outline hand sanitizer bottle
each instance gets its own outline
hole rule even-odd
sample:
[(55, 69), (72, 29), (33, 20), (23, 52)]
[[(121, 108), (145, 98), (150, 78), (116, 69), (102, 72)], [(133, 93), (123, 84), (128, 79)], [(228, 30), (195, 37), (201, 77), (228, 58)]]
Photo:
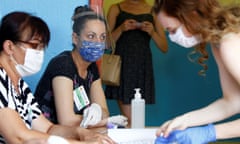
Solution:
[(134, 97), (131, 102), (131, 128), (144, 128), (145, 126), (145, 102), (144, 98), (143, 100), (140, 92), (140, 88), (135, 88), (135, 92), (136, 90)]

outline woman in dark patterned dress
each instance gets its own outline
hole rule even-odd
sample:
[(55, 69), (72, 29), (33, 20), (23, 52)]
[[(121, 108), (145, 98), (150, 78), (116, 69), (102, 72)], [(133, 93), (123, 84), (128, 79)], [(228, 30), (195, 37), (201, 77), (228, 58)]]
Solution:
[(133, 90), (140, 87), (142, 95), (145, 100), (147, 104), (151, 104), (155, 103), (155, 93), (153, 72), (152, 57), (150, 46), (150, 41), (152, 38), (157, 47), (163, 52), (167, 52), (167, 43), (165, 34), (160, 24), (155, 21), (155, 16), (151, 12), (151, 6), (147, 4), (145, 0), (125, 0), (121, 2), (113, 5), (112, 5), (108, 13), (108, 21), (110, 29), (113, 38), (116, 42), (116, 49), (115, 53), (121, 56), (122, 60), (122, 64), (120, 86), (106, 86), (105, 93), (107, 98), (117, 100), (122, 114), (128, 117), (129, 123), (129, 127), (131, 123), (131, 113), (130, 106), (131, 100), (134, 96), (135, 91)]

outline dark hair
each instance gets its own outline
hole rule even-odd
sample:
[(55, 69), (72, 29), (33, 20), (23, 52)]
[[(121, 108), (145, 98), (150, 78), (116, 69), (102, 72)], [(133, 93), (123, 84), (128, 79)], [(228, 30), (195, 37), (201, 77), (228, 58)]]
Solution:
[[(31, 40), (31, 38), (35, 36), (43, 38), (42, 39), (41, 43), (42, 42), (44, 46), (47, 46), (49, 42), (50, 38), (50, 33), (49, 29), (47, 25), (41, 18), (37, 17), (25, 12), (19, 12), (15, 11), (17, 12), (12, 12), (4, 16), (1, 21), (0, 28), (0, 51), (2, 51), (3, 47), (2, 47), (5, 40), (10, 40), (15, 43), (21, 40), (24, 37), (28, 38), (23, 41), (26, 41)], [(26, 35), (27, 33), (27, 37)]]
[(104, 22), (104, 23), (106, 27), (106, 21), (102, 15), (96, 13), (86, 5), (84, 6), (79, 6), (75, 8), (74, 13), (72, 17), (72, 19), (74, 23), (73, 24), (73, 28), (72, 26), (73, 32), (77, 33), (75, 34), (80, 34), (81, 32), (84, 28), (87, 21), (92, 20), (96, 20), (96, 19), (101, 21)]

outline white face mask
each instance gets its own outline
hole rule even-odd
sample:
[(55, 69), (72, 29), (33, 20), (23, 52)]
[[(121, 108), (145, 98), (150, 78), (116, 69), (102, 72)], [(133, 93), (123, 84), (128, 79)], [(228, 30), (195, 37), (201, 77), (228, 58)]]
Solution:
[(169, 37), (171, 41), (176, 43), (186, 48), (190, 48), (194, 46), (195, 46), (201, 42), (201, 40), (200, 36), (196, 36), (186, 37), (183, 32), (182, 27), (181, 25), (176, 31), (174, 34), (169, 34)]
[(42, 50), (36, 50), (29, 48), (24, 48), (26, 52), (25, 59), (24, 58), (24, 63), (23, 65), (19, 64), (16, 65), (16, 68), (19, 74), (23, 77), (31, 75), (37, 73), (41, 68), (43, 62), (44, 56), (44, 51)]

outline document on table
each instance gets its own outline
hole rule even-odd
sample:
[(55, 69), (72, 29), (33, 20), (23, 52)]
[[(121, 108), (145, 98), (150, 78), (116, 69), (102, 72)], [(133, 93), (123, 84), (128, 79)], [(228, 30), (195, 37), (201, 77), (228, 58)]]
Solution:
[[(129, 142), (130, 143), (136, 141), (151, 141), (151, 143), (154, 143), (154, 141), (156, 138), (156, 128), (146, 128), (142, 129), (108, 129), (108, 136), (112, 138), (115, 142), (120, 143), (125, 143)], [(145, 142), (148, 143), (150, 142)]]

